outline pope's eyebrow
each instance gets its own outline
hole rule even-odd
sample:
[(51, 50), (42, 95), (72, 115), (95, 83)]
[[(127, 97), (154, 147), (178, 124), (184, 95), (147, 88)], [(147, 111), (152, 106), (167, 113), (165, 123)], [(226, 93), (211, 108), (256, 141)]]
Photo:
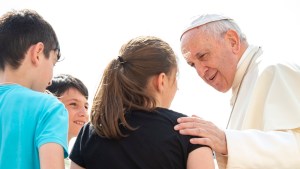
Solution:
[(205, 54), (205, 52), (198, 52), (194, 55), (198, 58), (200, 58), (204, 56)]
[(188, 60), (191, 54), (191, 53), (187, 51), (183, 51), (183, 54), (182, 54), (185, 59)]

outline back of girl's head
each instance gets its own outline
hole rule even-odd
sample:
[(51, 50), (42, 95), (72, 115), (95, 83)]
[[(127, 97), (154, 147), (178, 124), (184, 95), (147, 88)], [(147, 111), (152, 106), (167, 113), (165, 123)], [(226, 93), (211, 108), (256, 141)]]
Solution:
[(51, 50), (59, 50), (59, 44), (55, 33), (53, 29), (49, 23), (42, 18), (39, 14), (32, 10), (21, 10), (15, 11), (8, 12), (0, 17), (0, 70), (4, 70), (6, 64), (10, 65), (12, 68), (17, 69), (24, 58), (26, 52), (30, 46), (40, 42), (44, 43), (44, 55), (48, 58)]
[(62, 74), (55, 76), (52, 80), (52, 81), (51, 85), (47, 87), (47, 90), (57, 97), (59, 97), (61, 96), (67, 91), (71, 88), (73, 88), (77, 90), (87, 99), (88, 99), (88, 90), (81, 80), (79, 80), (79, 79), (67, 74)]
[(94, 99), (92, 108), (91, 121), (99, 135), (111, 138), (119, 138), (124, 136), (119, 129), (119, 125), (122, 124), (128, 129), (132, 129), (127, 123), (124, 117), (124, 112), (137, 109), (149, 111), (153, 110), (156, 106), (156, 102), (154, 96), (151, 96), (147, 90), (148, 81), (152, 77), (161, 73), (164, 73), (170, 75), (175, 68), (177, 68), (177, 63), (175, 54), (169, 44), (156, 37), (150, 36), (142, 36), (133, 39), (123, 45), (120, 51), (119, 56), (112, 60), (106, 68)]

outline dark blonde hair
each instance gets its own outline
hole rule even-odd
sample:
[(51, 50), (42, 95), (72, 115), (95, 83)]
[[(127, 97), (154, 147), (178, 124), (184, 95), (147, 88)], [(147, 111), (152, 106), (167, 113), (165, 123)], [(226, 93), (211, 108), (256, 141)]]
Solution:
[(148, 94), (147, 90), (146, 90), (149, 78), (162, 73), (169, 75), (175, 67), (177, 71), (177, 63), (175, 54), (169, 44), (156, 37), (150, 36), (142, 36), (133, 39), (123, 45), (119, 53), (119, 57), (111, 61), (106, 68), (94, 98), (91, 113), (91, 122), (94, 127), (97, 134), (105, 137), (118, 139), (126, 136), (120, 130), (120, 125), (130, 130), (135, 130), (126, 121), (124, 114), (126, 111), (135, 110), (143, 110), (150, 111), (154, 110), (156, 106), (156, 102), (154, 97)]

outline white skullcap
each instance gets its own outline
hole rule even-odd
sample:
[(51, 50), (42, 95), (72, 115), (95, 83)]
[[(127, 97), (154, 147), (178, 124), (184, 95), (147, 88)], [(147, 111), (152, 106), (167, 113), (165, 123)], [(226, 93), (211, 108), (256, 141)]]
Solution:
[(192, 29), (208, 23), (216, 21), (225, 20), (233, 20), (230, 18), (222, 15), (216, 14), (206, 14), (204, 15), (200, 15), (193, 17), (187, 25), (186, 25), (184, 30), (183, 30), (181, 35), (180, 38), (181, 39), (184, 33)]

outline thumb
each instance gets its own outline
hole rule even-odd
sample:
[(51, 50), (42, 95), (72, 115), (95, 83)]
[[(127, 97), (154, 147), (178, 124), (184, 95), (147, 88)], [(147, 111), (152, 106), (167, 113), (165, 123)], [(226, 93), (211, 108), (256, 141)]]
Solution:
[(192, 115), (192, 117), (198, 118), (203, 119), (201, 118), (200, 117), (196, 115)]

